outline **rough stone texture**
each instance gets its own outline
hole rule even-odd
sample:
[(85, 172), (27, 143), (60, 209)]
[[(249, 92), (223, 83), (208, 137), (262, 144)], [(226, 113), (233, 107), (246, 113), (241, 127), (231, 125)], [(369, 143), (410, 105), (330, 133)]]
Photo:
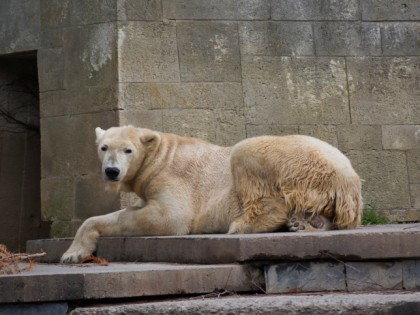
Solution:
[(41, 179), (41, 203), (43, 206), (42, 219), (46, 221), (55, 221), (59, 220), (64, 221), (72, 219), (74, 211), (74, 178), (70, 177), (66, 178), (56, 177), (46, 178)]
[(276, 265), (271, 265), (265, 268), (266, 292), (270, 294), (275, 293), (292, 293), (305, 292), (328, 291), (346, 291), (345, 270), (344, 265), (337, 263), (297, 262), (299, 263), (284, 263)]
[(128, 22), (119, 25), (118, 36), (119, 64), (119, 82), (175, 82), (179, 81), (179, 73), (176, 34), (176, 28), (173, 22), (166, 23), (160, 22)]
[(240, 59), (238, 39), (238, 27), (237, 23), (231, 22), (208, 22), (200, 21), (198, 22), (177, 22), (177, 34), (181, 80), (184, 81), (196, 81), (215, 82), (226, 81), (241, 82)]
[(419, 124), (420, 120), (420, 107), (418, 103), (420, 96), (420, 90), (418, 86), (420, 75), (420, 57), (394, 58), (373, 58), (361, 57), (359, 58), (349, 58), (347, 63), (349, 86), (349, 95), (352, 119), (352, 123), (365, 124)]
[(417, 209), (392, 209), (390, 210), (382, 210), (378, 211), (378, 214), (385, 216), (392, 222), (406, 223), (413, 222), (420, 222), (420, 211)]
[[(75, 208), (74, 217), (77, 219), (84, 220), (90, 217), (107, 213), (108, 212), (120, 210), (119, 197), (119, 192), (107, 191), (106, 192), (105, 183), (101, 175), (90, 175), (88, 176), (84, 176), (78, 179), (75, 184)], [(100, 168), (99, 164), (97, 168)]]
[(420, 288), (420, 261), (414, 260), (408, 260), (403, 262), (402, 263), (403, 284), (403, 288), (407, 290), (418, 291)]
[(155, 302), (82, 308), (77, 308), (71, 312), (71, 315), (113, 315), (117, 314), (134, 315), (140, 315), (157, 314), (162, 315), (185, 314), (205, 315), (210, 314), (259, 314), (274, 315), (281, 314), (302, 315), (306, 314), (321, 315), (352, 314), (356, 315), (375, 314), (380, 315), (417, 314), (420, 310), (419, 293), (407, 293), (402, 291), (397, 293), (381, 294), (367, 293), (355, 294), (344, 294), (340, 293), (291, 295), (257, 296), (238, 296), (223, 298), (200, 298), (195, 300), (179, 301)]
[(247, 138), (251, 137), (265, 135), (278, 135), (280, 136), (294, 134), (298, 134), (299, 132), (299, 126), (288, 125), (274, 124), (271, 125), (267, 124), (256, 125), (250, 124), (246, 124)]
[(135, 110), (158, 109), (170, 109), (174, 108), (183, 109), (212, 109), (216, 108), (225, 109), (238, 109), (243, 107), (242, 92), (242, 88), (240, 83), (199, 83), (193, 82), (191, 83), (134, 83), (120, 84), (120, 106), (126, 109)]
[(80, 226), (82, 223), (80, 220), (64, 221), (57, 220), (52, 222), (51, 227), (51, 236), (57, 238), (70, 237), (74, 236), (77, 230)]
[(46, 91), (57, 90), (63, 89), (64, 83), (64, 78), (63, 74), (64, 68), (64, 62), (61, 48), (55, 48), (51, 49), (43, 49), (38, 52), (38, 72), (40, 84), (39, 88), (41, 93)]
[(412, 184), (410, 185), (411, 199), (411, 203), (412, 207), (419, 209), (420, 207), (420, 184)]
[(392, 126), (386, 125), (382, 127), (383, 149), (400, 150), (405, 150), (420, 149), (420, 125), (401, 126)]
[(118, 4), (122, 4), (118, 10), (118, 20), (129, 20), (133, 21), (137, 20), (146, 21), (154, 21), (162, 19), (162, 4), (161, 0), (126, 0), (118, 3)]
[(420, 23), (403, 23), (399, 23), (391, 24), (386, 24), (383, 28), (383, 55), (419, 55), (420, 49)]
[(148, 296), (201, 293), (208, 293), (218, 289), (238, 292), (249, 291), (255, 291), (263, 282), (262, 276), (259, 270), (246, 265), (186, 265), (164, 264), (129, 264), (113, 263), (106, 266), (97, 266), (93, 265), (86, 268), (61, 265), (46, 265), (38, 264), (31, 270), (24, 274), (6, 275), (1, 277), (0, 287), (4, 293), (14, 287), (13, 294), (0, 295), (0, 303), (31, 302), (62, 301), (85, 299), (97, 299)]
[(402, 289), (403, 279), (402, 262), (389, 262), (391, 263), (383, 262), (348, 262), (346, 265), (346, 274), (348, 291), (359, 291), (390, 290), (398, 290)]
[(0, 4), (0, 36), (1, 40), (0, 49), (0, 54), (4, 54), (37, 50), (39, 46), (40, 30), (40, 23), (39, 19), (40, 11), (40, 6), (39, 1), (25, 0), (3, 0)]
[[(42, 118), (42, 125), (41, 133), (42, 145), (42, 154), (43, 160), (41, 172), (43, 178), (62, 176), (76, 176), (84, 174), (96, 174), (99, 170), (98, 159), (96, 151), (94, 128), (98, 126), (105, 128), (116, 125), (116, 114), (113, 112), (102, 112), (95, 114), (85, 114), (70, 116), (65, 116)], [(68, 142), (69, 137), (71, 139), (83, 139), (83, 141), (72, 141), (71, 145), (62, 145)]]
[(365, 205), (369, 205), (374, 209), (410, 208), (410, 200), (406, 159), (404, 152), (390, 151), (378, 151), (350, 151), (346, 154), (351, 161), (353, 166), (360, 176), (364, 181), (362, 187)]
[(15, 314), (19, 314), (42, 315), (67, 315), (68, 307), (67, 303), (39, 303), (35, 304), (28, 304), (0, 305), (0, 315)]
[(360, 125), (352, 124), (350, 125), (342, 125), (337, 127), (338, 147), (341, 151), (358, 150), (382, 150), (382, 131), (380, 125)]
[(244, 22), (239, 24), (239, 30), (241, 54), (246, 55), (314, 55), (314, 43), (311, 23), (303, 22), (268, 22), (262, 21), (260, 22)]
[(163, 0), (163, 12), (164, 18), (170, 19), (189, 20), (189, 19), (198, 20), (202, 19), (209, 20), (260, 20), (269, 19), (270, 15), (269, 8), (270, 5), (269, 0), (209, 0), (205, 1), (199, 0)]
[(420, 150), (409, 150), (411, 151), (407, 151), (407, 159), (408, 169), (409, 179), (410, 183), (420, 183)]
[(254, 124), (258, 125), (267, 124), (328, 124), (332, 122), (339, 124), (349, 122), (349, 110), (347, 100), (345, 65), (344, 60), (340, 58), (321, 58), (301, 57), (297, 58), (283, 57), (263, 57), (243, 56), (242, 61), (242, 70), (246, 120), (248, 124)]
[(380, 30), (379, 25), (370, 23), (348, 22), (327, 22), (323, 23), (315, 23), (314, 26), (315, 50), (317, 55), (350, 56), (375, 56), (381, 54)]
[(390, 0), (385, 2), (381, 0), (366, 0), (361, 2), (360, 2), (362, 13), (362, 19), (365, 20), (377, 21), (408, 20), (420, 20), (420, 8), (417, 0)]
[[(170, 262), (175, 263), (226, 263), (256, 261), (260, 261), (333, 260), (347, 261), (368, 260), (412, 259), (420, 257), (420, 245), (418, 241), (420, 234), (420, 224), (397, 224), (395, 225), (370, 226), (352, 230), (331, 231), (315, 233), (277, 233), (234, 235), (221, 234), (217, 235), (196, 235), (156, 237), (101, 238), (98, 244), (97, 255), (112, 261)], [(46, 262), (57, 262), (61, 256), (70, 244), (71, 239), (53, 240), (36, 240), (27, 242), (27, 249), (30, 254), (43, 249), (48, 253), (41, 261)]]
[(120, 112), (119, 117), (119, 121), (120, 125), (132, 125), (137, 126), (143, 128), (147, 128), (160, 131), (163, 131), (162, 110), (125, 110)]
[(281, 0), (279, 1), (271, 1), (272, 11), (271, 15), (273, 20), (360, 20), (360, 15), (359, 4), (357, 0), (346, 0), (342, 1), (338, 0)]

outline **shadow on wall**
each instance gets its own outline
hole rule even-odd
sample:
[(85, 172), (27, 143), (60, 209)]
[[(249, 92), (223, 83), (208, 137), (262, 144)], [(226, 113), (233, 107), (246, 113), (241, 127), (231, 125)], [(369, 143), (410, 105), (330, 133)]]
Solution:
[(12, 251), (24, 251), (26, 240), (31, 239), (44, 238), (49, 236), (49, 223), (42, 222), (40, 208), (40, 151), (39, 112), (39, 95), (36, 53), (21, 55), (12, 55), (5, 58), (0, 58), (0, 216), (2, 223), (2, 229), (0, 229), (0, 243), (4, 244)]

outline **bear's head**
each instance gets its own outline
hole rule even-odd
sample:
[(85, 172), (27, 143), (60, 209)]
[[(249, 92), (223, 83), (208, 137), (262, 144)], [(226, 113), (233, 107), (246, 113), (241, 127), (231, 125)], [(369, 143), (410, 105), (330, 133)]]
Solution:
[(95, 129), (96, 135), (96, 140), (99, 158), (102, 164), (102, 175), (105, 180), (109, 182), (124, 184), (132, 180), (139, 171), (143, 163), (149, 154), (155, 150), (159, 145), (161, 138), (159, 133), (148, 129), (138, 128), (131, 126), (125, 126), (121, 127), (114, 127), (104, 130), (98, 127)]

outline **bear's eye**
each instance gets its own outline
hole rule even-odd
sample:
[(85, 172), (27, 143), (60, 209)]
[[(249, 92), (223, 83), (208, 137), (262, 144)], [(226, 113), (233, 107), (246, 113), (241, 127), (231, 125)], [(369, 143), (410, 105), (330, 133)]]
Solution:
[(126, 149), (123, 151), (127, 154), (128, 154), (132, 153), (132, 150), (130, 149)]
[(108, 147), (106, 145), (102, 145), (104, 146), (101, 146), (101, 151), (105, 151), (103, 152), (107, 151)]

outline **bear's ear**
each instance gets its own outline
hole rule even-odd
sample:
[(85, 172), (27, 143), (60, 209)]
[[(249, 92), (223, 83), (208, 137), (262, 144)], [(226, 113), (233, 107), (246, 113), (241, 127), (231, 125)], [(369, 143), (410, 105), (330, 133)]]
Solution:
[(105, 130), (104, 130), (99, 127), (98, 126), (95, 130), (96, 136), (96, 142), (98, 143), (104, 134), (105, 132)]
[(160, 139), (160, 137), (159, 133), (151, 131), (148, 131), (140, 136), (140, 140), (144, 146), (152, 146), (158, 143)]

